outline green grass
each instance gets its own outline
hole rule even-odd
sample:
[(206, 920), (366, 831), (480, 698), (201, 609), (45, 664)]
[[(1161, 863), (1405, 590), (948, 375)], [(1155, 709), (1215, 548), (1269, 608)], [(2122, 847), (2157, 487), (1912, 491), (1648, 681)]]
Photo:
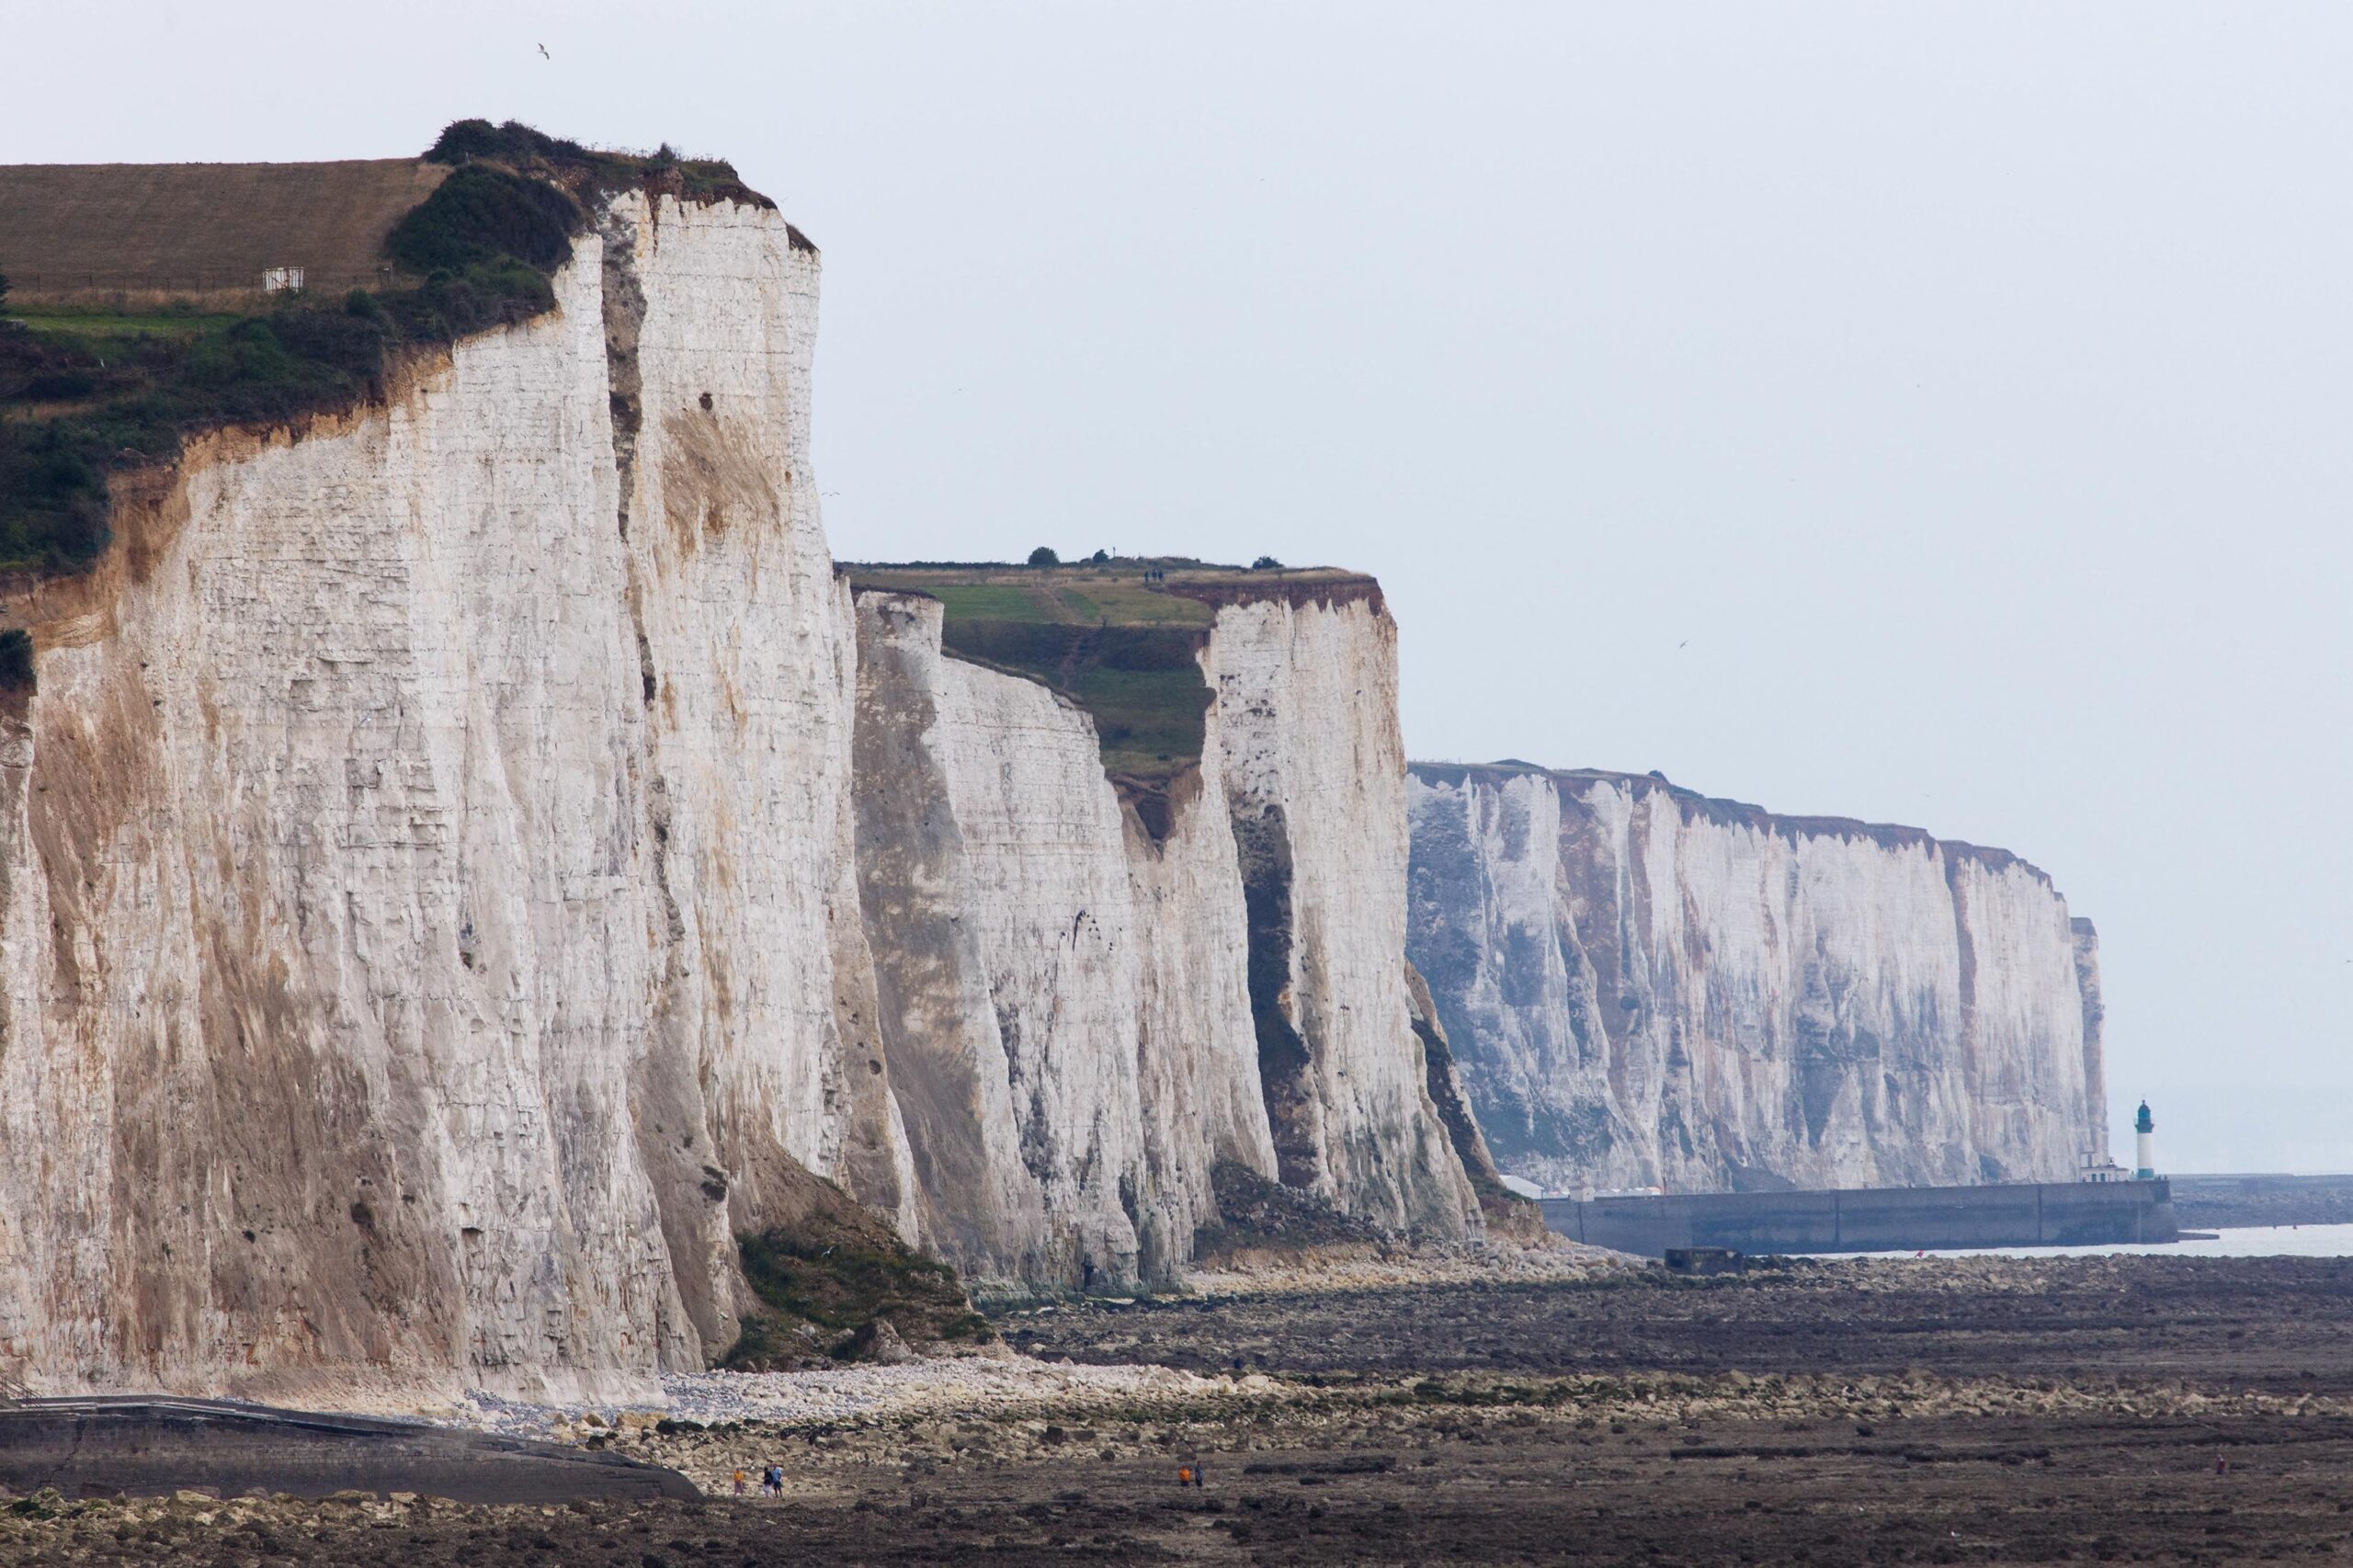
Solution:
[(925, 590), (941, 600), (947, 619), (953, 620), (987, 620), (1047, 623), (1061, 619), (1049, 598), (1025, 585), (982, 583), (978, 584), (933, 585)]
[(53, 339), (114, 339), (145, 335), (182, 340), (222, 330), (240, 317), (227, 313), (200, 313), (193, 310), (137, 313), (106, 311), (87, 307), (62, 308), (12, 307), (6, 319), (40, 335)]
[(1203, 737), (1204, 716), (1212, 694), (1197, 670), (1125, 671), (1097, 667), (1081, 671), (1069, 684), (1070, 694), (1095, 718), (1107, 770), (1157, 781), (1165, 780), (1185, 767), (1198, 762)]
[(1168, 826), (1167, 790), (1177, 777), (1199, 762), (1211, 693), (1199, 670), (1199, 656), (1216, 613), (1212, 606), (1143, 582), (1142, 566), (1078, 565), (1046, 570), (1010, 566), (851, 568), (852, 580), (860, 585), (920, 592), (938, 599), (943, 608), (943, 647), (956, 656), (1045, 685), (1082, 707), (1095, 722), (1103, 765), (1158, 838)]
[[(1215, 620), (1214, 608), (1199, 600), (1174, 595), (1137, 584), (1114, 582), (1086, 584), (1082, 594), (1088, 608), (1078, 615), (1085, 620), (1107, 619), (1113, 625), (1182, 626), (1210, 627)], [(1080, 598), (1081, 589), (1063, 589), (1065, 598)]]
[(941, 600), (949, 621), (972, 620), (1079, 626), (1209, 627), (1215, 619), (1215, 608), (1200, 601), (1144, 584), (1137, 568), (1069, 567), (1042, 571), (1011, 566), (973, 570), (961, 577), (936, 568), (852, 568), (853, 581), (861, 585), (921, 592)]

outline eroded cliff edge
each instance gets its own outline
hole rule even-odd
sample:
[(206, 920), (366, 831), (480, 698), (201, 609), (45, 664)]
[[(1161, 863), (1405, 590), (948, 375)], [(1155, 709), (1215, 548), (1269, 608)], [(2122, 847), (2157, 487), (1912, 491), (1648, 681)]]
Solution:
[(2095, 937), (2040, 871), (2004, 851), (1938, 840), (1919, 830), (1775, 814), (1672, 787), (1654, 776), (1416, 763), (1411, 770), (1412, 912), (1407, 951), (1428, 982), (1482, 1125), (1503, 1170), (1564, 1192), (1664, 1185), (1675, 1191), (2075, 1179), (2085, 1155), (2106, 1155)]

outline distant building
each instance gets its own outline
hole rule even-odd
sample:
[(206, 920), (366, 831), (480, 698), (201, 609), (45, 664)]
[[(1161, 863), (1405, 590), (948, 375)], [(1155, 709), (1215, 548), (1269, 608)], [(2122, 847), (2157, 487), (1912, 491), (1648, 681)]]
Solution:
[(2083, 1160), (2080, 1179), (2091, 1183), (2120, 1182), (2131, 1179), (2131, 1173), (2107, 1157), (2086, 1154)]

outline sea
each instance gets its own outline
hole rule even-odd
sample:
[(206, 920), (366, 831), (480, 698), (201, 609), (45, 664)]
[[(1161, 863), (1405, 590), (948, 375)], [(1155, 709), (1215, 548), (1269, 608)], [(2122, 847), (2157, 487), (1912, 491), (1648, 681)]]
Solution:
[(1913, 1251), (1816, 1255), (1834, 1257), (1923, 1256), (1933, 1257), (2006, 1256), (2018, 1257), (2086, 1256), (2133, 1255), (2222, 1257), (2299, 1256), (2353, 1256), (2353, 1223), (2234, 1228), (2200, 1233), (2211, 1239), (2188, 1239), (2169, 1244), (2118, 1244), (2099, 1245), (1931, 1249), (1923, 1254)]

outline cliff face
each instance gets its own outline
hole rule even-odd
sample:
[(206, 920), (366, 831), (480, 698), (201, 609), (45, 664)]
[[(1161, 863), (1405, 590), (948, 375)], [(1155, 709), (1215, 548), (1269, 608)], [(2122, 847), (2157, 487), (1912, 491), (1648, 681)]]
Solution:
[(113, 547), (92, 574), (20, 590), (10, 610), (34, 635), (39, 691), (0, 699), (0, 1387), (154, 1387), (339, 1403), (491, 1390), (557, 1397), (620, 1396), (725, 1352), (749, 1308), (735, 1238), (804, 1213), (818, 1176), (894, 1219), (902, 1233), (1006, 1287), (1124, 1286), (1173, 1270), (1217, 1212), (1211, 1175), (1222, 1161), (1296, 1180), (1378, 1223), (1461, 1235), (1478, 1212), (1433, 1095), (1455, 1083), (1433, 1027), (1415, 1031), (1402, 955), (1406, 845), (1392, 626), (1374, 597), (1222, 606), (1206, 637), (1204, 753), (1142, 825), (1108, 782), (1091, 721), (1043, 686), (944, 656), (930, 600), (853, 594), (828, 560), (806, 458), (817, 256), (771, 210), (633, 192), (609, 199), (554, 277), (555, 310), (407, 367), (381, 403), (280, 431), (199, 437), (174, 469), (117, 485)]
[(31, 604), (40, 688), (9, 721), (0, 810), (0, 962), (6, 979), (0, 1089), (0, 1374), (40, 1387), (97, 1383), (267, 1392), (329, 1367), (355, 1386), (474, 1382), (559, 1392), (626, 1383), (723, 1349), (734, 1337), (733, 1232), (752, 1226), (797, 1166), (855, 1177), (888, 1205), (887, 1108), (858, 1058), (870, 984), (856, 925), (848, 789), (854, 637), (820, 534), (805, 460), (816, 264), (772, 212), (620, 198), (559, 274), (556, 312), (460, 345), (377, 406), (301, 435), (206, 439), (161, 483), (118, 505), (119, 548), (97, 575), (45, 588)]
[(1334, 1197), (1344, 1208), (1391, 1225), (1458, 1225), (1477, 1206), (1428, 1093), (1421, 1049), (1399, 1051), (1397, 1041), (1415, 1040), (1404, 964), (1406, 836), (1403, 744), (1395, 715), (1395, 627), (1375, 598), (1335, 602), (1261, 600), (1222, 608), (1208, 655), (1222, 746), (1222, 779), (1240, 859), (1250, 940), (1248, 979), (1261, 1081), (1283, 1182)]
[(1168, 1273), (1218, 1214), (1210, 1176), (1222, 1160), (1284, 1179), (1382, 1224), (1457, 1235), (1477, 1223), (1475, 1201), (1424, 1083), (1427, 1056), (1408, 1020), (1402, 963), (1404, 848), (1390, 622), (1372, 606), (1250, 605), (1221, 610), (1203, 657), (1214, 690), (1198, 770), (1171, 791), (1170, 824), (1157, 839), (1106, 779), (1092, 719), (1042, 685), (942, 655), (939, 604), (914, 595), (860, 592), (857, 785), (859, 866), (891, 1083), (909, 1129), (921, 1239), (978, 1273), (1119, 1287)]
[(1772, 815), (1629, 775), (1415, 765), (1410, 783), (1413, 843), (1410, 956), (1427, 979), (1487, 1139), (1502, 1169), (1566, 1191), (1662, 1184), (1677, 1190), (2072, 1179), (2101, 1125), (2095, 939), (2041, 873), (2004, 852), (1938, 841), (1915, 830)]

